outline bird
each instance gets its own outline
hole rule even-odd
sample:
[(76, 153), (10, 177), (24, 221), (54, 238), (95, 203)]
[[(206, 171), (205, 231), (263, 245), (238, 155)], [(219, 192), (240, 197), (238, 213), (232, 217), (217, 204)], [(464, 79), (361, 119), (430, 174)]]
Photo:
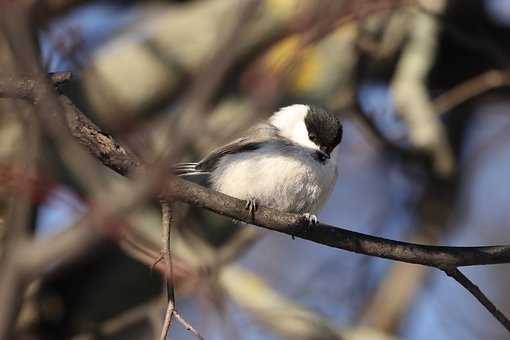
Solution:
[(252, 217), (259, 205), (286, 212), (302, 214), (310, 225), (318, 224), (318, 220), (316, 215), (324, 205), (330, 195), (338, 177), (337, 160), (337, 147), (341, 142), (343, 134), (342, 124), (333, 114), (322, 108), (314, 105), (294, 104), (279, 109), (266, 121), (253, 126), (241, 137), (212, 151), (197, 163), (182, 163), (174, 166), (174, 174), (181, 176), (195, 176), (206, 175), (212, 189), (233, 197), (246, 201), (246, 207)]

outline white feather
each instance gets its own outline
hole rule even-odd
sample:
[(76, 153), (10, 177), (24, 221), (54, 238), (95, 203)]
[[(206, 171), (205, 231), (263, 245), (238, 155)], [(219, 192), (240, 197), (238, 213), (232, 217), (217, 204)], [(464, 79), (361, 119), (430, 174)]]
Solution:
[(269, 122), (280, 130), (281, 135), (302, 146), (315, 150), (320, 148), (308, 138), (308, 132), (304, 121), (309, 109), (308, 105), (299, 104), (295, 104), (280, 109), (269, 118)]

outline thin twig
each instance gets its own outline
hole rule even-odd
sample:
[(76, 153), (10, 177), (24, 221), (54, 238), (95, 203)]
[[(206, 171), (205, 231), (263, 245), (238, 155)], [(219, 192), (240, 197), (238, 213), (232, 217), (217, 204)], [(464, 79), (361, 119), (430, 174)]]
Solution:
[(175, 300), (173, 278), (173, 272), (171, 254), (171, 248), (170, 244), (171, 240), (171, 233), (172, 213), (170, 203), (164, 200), (161, 200), (162, 220), (163, 244), (163, 254), (167, 267), (167, 273), (165, 283), (167, 294), (167, 307), (163, 326), (160, 337), (160, 340), (164, 340), (165, 339), (171, 324), (175, 309)]
[(190, 332), (197, 338), (201, 340), (203, 340), (204, 339), (197, 330), (193, 328), (193, 326), (184, 319), (177, 310), (176, 311), (175, 308), (173, 313), (176, 319)]
[(469, 291), (490, 313), (492, 315), (510, 332), (510, 321), (490, 300), (480, 289), (461, 272), (456, 268), (448, 268), (443, 270), (447, 275), (451, 277)]
[(510, 86), (510, 71), (500, 70), (490, 70), (467, 80), (447, 91), (434, 100), (434, 106), (437, 114), (443, 114), (449, 111), (453, 108), (465, 102), (470, 99), (486, 92), (492, 89), (504, 86)]
[[(167, 306), (165, 314), (165, 318), (163, 324), (163, 325), (160, 336), (160, 340), (165, 340), (169, 329), (171, 325), (172, 319), (175, 313), (175, 306), (172, 300), (173, 299), (168, 299), (167, 304)], [(167, 288), (170, 284), (171, 283), (166, 283)], [(168, 292), (168, 287), (167, 289), (167, 294)]]
[(199, 339), (203, 339), (203, 337), (193, 328), (191, 324), (184, 319), (176, 310), (174, 287), (174, 283), (173, 266), (171, 252), (171, 237), (172, 215), (172, 203), (171, 203), (161, 198), (162, 219), (163, 241), (163, 254), (162, 254), (167, 266), (166, 271), (167, 271), (166, 280), (167, 302), (167, 306), (162, 329), (160, 336), (160, 340), (165, 340), (168, 332), (171, 326), (173, 316), (189, 331)]

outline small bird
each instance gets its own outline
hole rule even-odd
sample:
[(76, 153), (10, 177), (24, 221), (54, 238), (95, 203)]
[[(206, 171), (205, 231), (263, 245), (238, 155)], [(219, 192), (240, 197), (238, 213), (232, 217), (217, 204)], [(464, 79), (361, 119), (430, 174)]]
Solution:
[(337, 178), (336, 148), (341, 141), (343, 132), (342, 125), (336, 117), (324, 109), (310, 105), (296, 104), (282, 108), (271, 116), (268, 120), (253, 127), (242, 137), (213, 151), (197, 163), (182, 163), (175, 166), (175, 174), (183, 176), (208, 175), (212, 188), (225, 194), (247, 201), (246, 208), (252, 216), (258, 205), (276, 209), (285, 212), (302, 213), (311, 225), (319, 222), (315, 214), (321, 209), (331, 193)]

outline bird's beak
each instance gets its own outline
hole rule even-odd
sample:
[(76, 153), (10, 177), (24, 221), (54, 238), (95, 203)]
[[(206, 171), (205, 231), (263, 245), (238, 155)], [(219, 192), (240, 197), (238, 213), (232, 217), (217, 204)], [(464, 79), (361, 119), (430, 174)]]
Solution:
[(330, 154), (326, 149), (321, 147), (320, 150), (321, 155), (323, 155), (326, 159), (330, 159)]

